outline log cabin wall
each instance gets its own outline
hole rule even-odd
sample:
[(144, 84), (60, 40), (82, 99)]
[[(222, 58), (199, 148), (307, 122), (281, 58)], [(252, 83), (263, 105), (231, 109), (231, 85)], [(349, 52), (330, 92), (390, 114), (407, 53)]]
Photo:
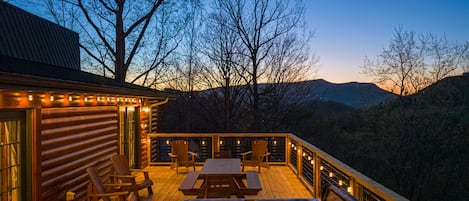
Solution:
[(111, 169), (110, 157), (118, 153), (118, 106), (101, 106), (99, 107), (75, 107), (53, 108), (43, 108), (41, 116), (41, 136), (42, 140), (41, 145), (41, 164), (42, 168), (41, 179), (41, 200), (55, 201), (64, 200), (66, 191), (72, 191), (76, 193), (76, 200), (85, 200), (86, 196), (87, 186), (89, 179), (86, 173), (86, 168), (93, 165), (97, 166), (102, 176), (110, 173)]

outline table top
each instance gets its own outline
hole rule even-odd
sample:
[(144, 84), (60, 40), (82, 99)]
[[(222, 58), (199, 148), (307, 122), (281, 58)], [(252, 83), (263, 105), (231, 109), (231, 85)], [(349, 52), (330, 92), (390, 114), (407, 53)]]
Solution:
[(220, 158), (218, 159), (207, 159), (200, 172), (202, 174), (241, 174), (241, 162), (239, 158)]

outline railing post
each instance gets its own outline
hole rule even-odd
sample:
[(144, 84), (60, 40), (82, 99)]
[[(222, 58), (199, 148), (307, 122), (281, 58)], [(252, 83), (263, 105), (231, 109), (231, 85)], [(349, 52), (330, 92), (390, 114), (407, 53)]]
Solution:
[(303, 146), (299, 144), (297, 146), (297, 171), (298, 169), (297, 174), (298, 178), (301, 178), (302, 176), (302, 170), (303, 172), (302, 163), (303, 161), (302, 160), (303, 156), (302, 155), (303, 152), (302, 151)]
[(321, 198), (321, 176), (320, 163), (320, 159), (317, 154), (313, 152), (314, 158), (313, 157), (314, 162), (313, 166), (314, 172), (314, 197), (319, 198)]
[(351, 195), (359, 199), (360, 200), (362, 200), (362, 197), (360, 192), (359, 185), (358, 185), (353, 177), (351, 177), (350, 180), (350, 185), (347, 190)]
[(212, 159), (214, 156), (215, 152), (221, 151), (220, 150), (220, 136), (218, 135), (213, 135), (212, 138)]
[(291, 136), (287, 136), (286, 138), (285, 145), (285, 155), (286, 153), (285, 159), (286, 165), (289, 166), (290, 164), (290, 154), (292, 153), (290, 153), (292, 149), (291, 148), (291, 141), (292, 141), (290, 137)]

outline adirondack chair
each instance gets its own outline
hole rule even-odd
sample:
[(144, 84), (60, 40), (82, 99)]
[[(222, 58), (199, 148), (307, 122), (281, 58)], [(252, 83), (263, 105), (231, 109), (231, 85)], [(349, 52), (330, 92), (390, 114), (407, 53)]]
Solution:
[[(247, 152), (241, 153), (242, 161), (241, 160), (242, 166), (242, 171), (244, 171), (244, 166), (258, 167), (258, 171), (260, 174), (261, 170), (261, 167), (269, 168), (268, 159), (269, 154), (270, 156), (270, 152), (268, 152), (268, 141), (264, 140), (256, 140), (252, 141), (252, 150)], [(250, 156), (250, 158), (247, 157)]]
[(178, 173), (178, 168), (184, 165), (187, 169), (189, 166), (193, 166), (193, 170), (195, 171), (195, 158), (198, 154), (189, 151), (188, 148), (188, 141), (182, 140), (176, 140), (171, 142), (171, 153), (168, 153), (168, 154), (173, 162), (173, 165), (176, 169), (176, 173)]
[[(123, 155), (115, 155), (110, 158), (116, 174), (116, 177), (118, 177), (122, 183), (131, 183), (132, 185), (128, 187), (129, 191), (134, 193), (135, 197), (137, 197), (137, 200), (140, 200), (138, 195), (138, 191), (142, 189), (147, 188), (149, 195), (153, 194), (152, 188), (153, 182), (148, 175), (149, 171), (134, 169), (131, 170), (129, 167), (127, 158)], [(137, 183), (136, 177), (137, 176), (132, 174), (132, 172), (143, 173), (144, 177), (144, 180)]]
[(86, 171), (90, 178), (90, 182), (88, 185), (87, 199), (90, 201), (96, 201), (100, 199), (105, 201), (109, 201), (113, 198), (116, 197), (119, 201), (123, 201), (127, 200), (129, 193), (128, 191), (124, 191), (126, 186), (130, 186), (130, 183), (108, 183), (104, 184), (100, 177), (96, 167), (90, 167), (86, 169)]

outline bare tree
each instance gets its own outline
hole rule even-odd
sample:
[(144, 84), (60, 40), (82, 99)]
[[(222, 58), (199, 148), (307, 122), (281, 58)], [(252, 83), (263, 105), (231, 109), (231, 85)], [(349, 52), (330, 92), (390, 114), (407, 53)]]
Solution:
[(43, 6), (53, 21), (80, 33), (80, 45), (82, 52), (82, 67), (88, 71), (121, 80), (145, 86), (158, 87), (161, 83), (173, 79), (169, 76), (170, 68), (175, 60), (174, 55), (181, 41), (183, 31), (186, 26), (188, 16), (184, 13), (186, 2), (176, 1), (150, 0), (137, 0), (133, 1), (119, 0), (43, 0), (38, 2), (34, 1), (20, 2), (26, 4)]
[[(114, 75), (115, 80), (125, 81), (129, 66), (136, 53), (153, 15), (164, 0), (158, 0), (151, 2), (147, 2), (143, 1), (138, 4), (129, 5), (125, 0), (111, 1), (86, 1), (78, 0), (77, 5), (83, 14), (88, 24), (81, 24), (82, 28), (86, 31), (87, 35), (97, 36), (97, 38), (89, 37), (91, 43), (96, 45), (91, 48), (88, 46), (80, 45), (87, 54), (98, 62)], [(114, 66), (109, 65), (109, 60), (111, 60)], [(125, 18), (130, 15), (133, 19)], [(134, 40), (129, 41), (130, 37)]]
[(221, 113), (224, 119), (221, 123), (223, 127), (223, 131), (232, 131), (234, 122), (232, 120), (238, 116), (241, 109), (242, 102), (245, 97), (244, 87), (241, 87), (246, 84), (242, 78), (237, 72), (237, 67), (243, 61), (243, 57), (238, 53), (242, 52), (242, 44), (240, 39), (236, 33), (231, 31), (226, 25), (228, 19), (226, 15), (220, 8), (220, 2), (216, 2), (211, 8), (212, 12), (209, 14), (205, 24), (206, 28), (202, 36), (201, 45), (201, 51), (206, 59), (201, 76), (200, 80), (204, 87), (215, 89), (208, 92), (212, 100), (216, 102), (213, 107), (205, 108), (208, 114), (215, 119), (213, 122), (218, 122)]
[(374, 77), (376, 82), (396, 93), (402, 96), (414, 93), (423, 88), (446, 77), (453, 75), (458, 69), (463, 68), (464, 61), (462, 56), (465, 52), (464, 47), (458, 44), (448, 42), (445, 37), (441, 37), (431, 34), (417, 36), (413, 31), (406, 31), (401, 27), (395, 28), (394, 36), (388, 48), (383, 50), (376, 60), (372, 60), (366, 57), (364, 65), (364, 73)]
[(428, 43), (426, 53), (427, 51), (428, 68), (429, 84), (436, 82), (444, 78), (453, 75), (460, 67), (462, 70), (463, 59), (461, 56), (464, 51), (463, 46), (459, 45), (455, 43), (451, 43), (444, 37), (439, 37), (430, 33), (427, 37), (428, 37)]
[(225, 25), (239, 37), (242, 42), (244, 50), (241, 54), (250, 62), (246, 65), (240, 65), (242, 72), (239, 74), (244, 75), (245, 82), (248, 84), (252, 99), (250, 104), (252, 108), (254, 124), (255, 129), (260, 129), (260, 108), (259, 99), (262, 93), (259, 88), (259, 82), (278, 81), (282, 79), (271, 77), (279, 75), (269, 64), (268, 58), (273, 52), (274, 45), (284, 43), (285, 36), (289, 36), (298, 40), (302, 39), (297, 34), (299, 30), (304, 30), (304, 9), (302, 1), (285, 1), (277, 0), (273, 1), (265, 0), (244, 1), (240, 0), (218, 0), (221, 6), (221, 10), (227, 18)]
[(461, 58), (462, 62), (461, 63), (463, 71), (464, 72), (469, 72), (469, 42), (466, 42), (465, 44), (461, 46)]

